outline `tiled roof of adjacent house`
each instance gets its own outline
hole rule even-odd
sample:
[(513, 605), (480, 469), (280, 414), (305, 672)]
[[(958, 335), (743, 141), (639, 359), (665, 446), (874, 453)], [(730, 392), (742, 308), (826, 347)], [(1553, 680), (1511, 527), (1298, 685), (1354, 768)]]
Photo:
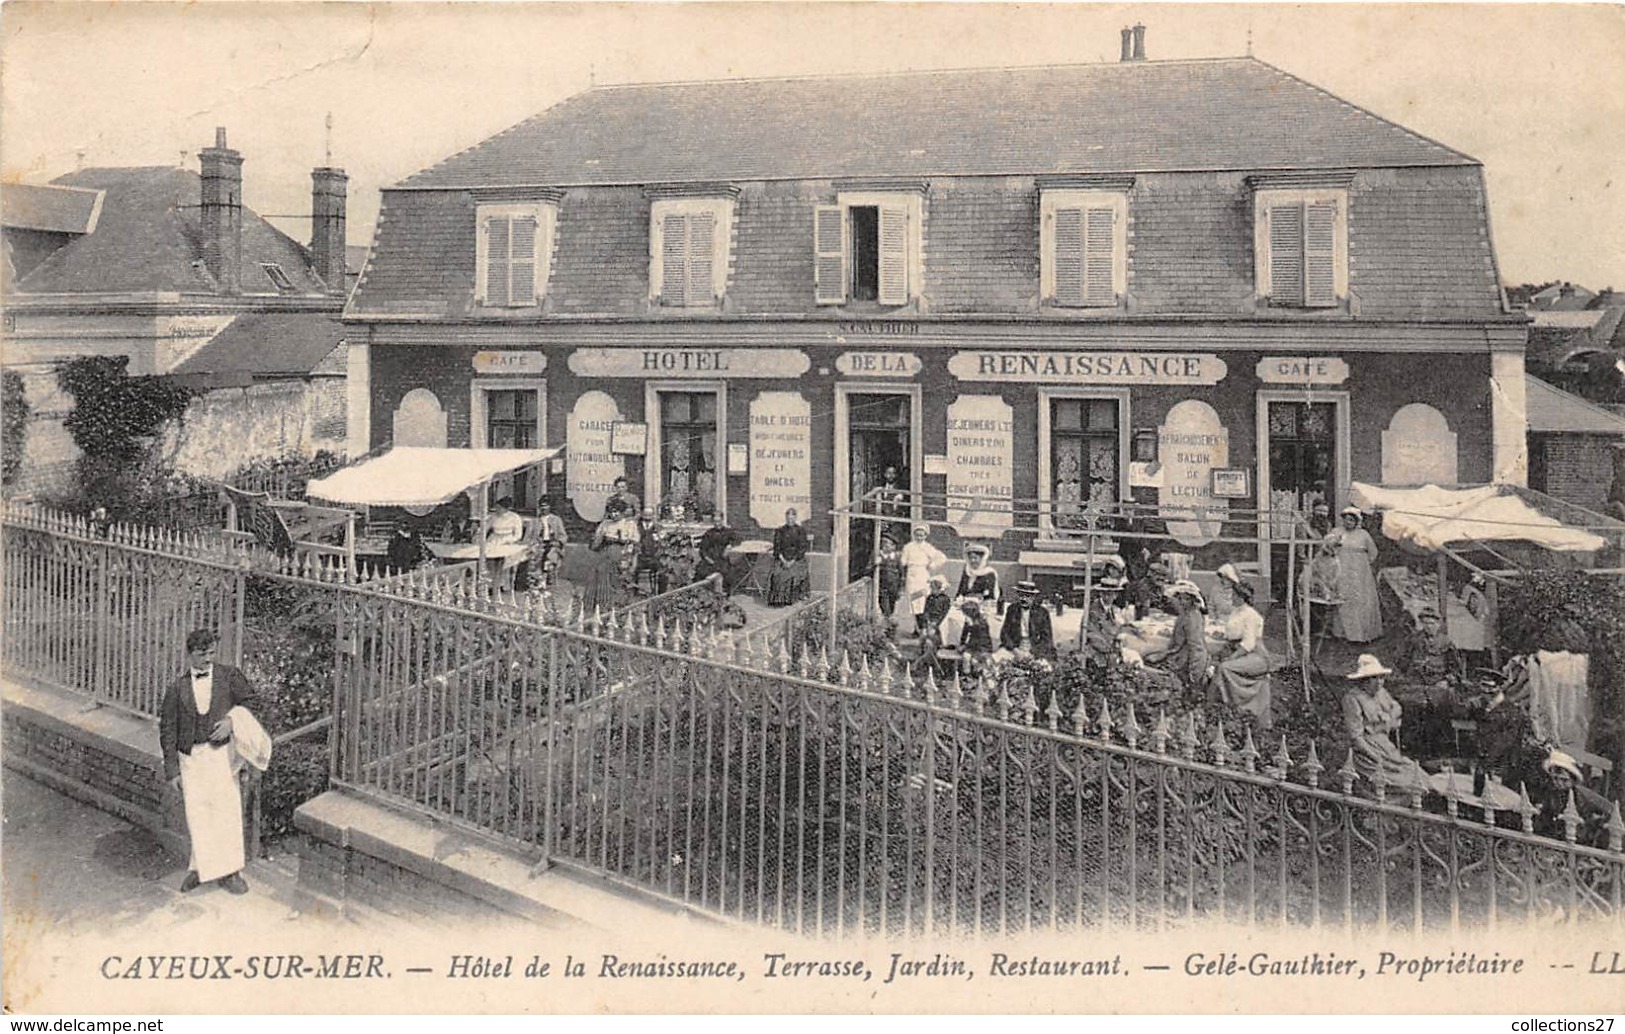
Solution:
[(1478, 164), (1474, 159), (1391, 123), (1259, 60), (1237, 58), (600, 87), (589, 90), (401, 182), (401, 188), (435, 188), (949, 175), (1298, 169)]
[[(172, 167), (89, 168), (55, 179), (52, 184), (106, 192), (95, 230), (61, 248), (19, 281), (16, 289), (22, 293), (214, 292), (215, 284), (203, 264), (199, 228), (200, 178), (196, 172)], [(244, 206), (241, 279), (243, 294), (281, 294), (261, 264), (280, 265), (298, 294), (324, 292), (324, 285), (311, 267), (308, 250)]]
[(1537, 378), (1529, 377), (1527, 383), (1526, 411), (1529, 431), (1541, 433), (1571, 433), (1625, 437), (1625, 417), (1551, 385)]
[(103, 194), (101, 190), (19, 183), (0, 184), (0, 224), (7, 228), (80, 235), (88, 233), (95, 227)]
[(211, 387), (246, 383), (255, 379), (309, 375), (340, 343), (345, 332), (337, 317), (319, 313), (247, 313), (237, 316), (198, 351), (176, 366), (170, 373), (176, 376), (196, 378)]

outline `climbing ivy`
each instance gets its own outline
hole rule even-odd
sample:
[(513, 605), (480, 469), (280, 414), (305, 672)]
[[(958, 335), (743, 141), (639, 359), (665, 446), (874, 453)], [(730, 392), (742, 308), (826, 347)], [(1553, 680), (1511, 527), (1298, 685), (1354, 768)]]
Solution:
[(70, 359), (57, 366), (57, 382), (74, 400), (74, 407), (63, 423), (82, 453), (78, 466), (80, 496), (89, 506), (124, 511), (131, 499), (142, 496), (141, 471), (153, 442), (165, 423), (181, 416), (199, 392), (161, 377), (130, 377), (127, 356), (92, 356)]
[(0, 430), (0, 484), (7, 486), (14, 484), (20, 472), (24, 455), (24, 441), (30, 410), (26, 400), (22, 376), (15, 371), (7, 370), (0, 374), (0, 418), (4, 418)]

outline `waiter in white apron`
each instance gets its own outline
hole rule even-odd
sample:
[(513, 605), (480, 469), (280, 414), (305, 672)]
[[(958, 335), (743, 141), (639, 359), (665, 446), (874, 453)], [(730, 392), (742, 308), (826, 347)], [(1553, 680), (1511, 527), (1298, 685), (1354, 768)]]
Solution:
[(241, 794), (232, 764), (233, 710), (252, 702), (253, 688), (240, 670), (213, 660), (218, 638), (211, 630), (196, 630), (187, 635), (188, 670), (171, 683), (165, 692), (160, 712), (160, 738), (166, 776), (172, 789), (181, 793), (191, 845), (191, 859), (180, 890), (186, 893), (203, 883), (216, 882), (232, 894), (247, 894), (248, 887), (240, 872), (246, 866)]

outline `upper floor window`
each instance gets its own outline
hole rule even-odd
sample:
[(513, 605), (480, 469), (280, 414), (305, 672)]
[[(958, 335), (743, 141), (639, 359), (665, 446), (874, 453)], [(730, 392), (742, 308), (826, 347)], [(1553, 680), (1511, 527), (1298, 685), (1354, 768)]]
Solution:
[(478, 206), (477, 296), (480, 304), (493, 307), (534, 307), (545, 294), (556, 212), (555, 205), (548, 203), (519, 203), (515, 204), (482, 204)]
[(1255, 247), (1257, 292), (1272, 307), (1301, 308), (1337, 308), (1348, 295), (1347, 189), (1337, 188), (1307, 188), (1303, 189), (1259, 189), (1255, 195)]
[(923, 192), (885, 191), (841, 192), (835, 205), (819, 206), (815, 212), (815, 293), (818, 304), (844, 304), (850, 302), (870, 302), (898, 307), (919, 298), (922, 280), (922, 236), (924, 203)]
[(1101, 190), (1044, 190), (1041, 195), (1041, 292), (1046, 305), (1087, 308), (1115, 308), (1122, 302), (1127, 290), (1127, 196), (1125, 192)]
[(650, 282), (651, 298), (662, 307), (716, 307), (726, 291), (733, 202), (725, 198), (675, 198), (651, 203)]

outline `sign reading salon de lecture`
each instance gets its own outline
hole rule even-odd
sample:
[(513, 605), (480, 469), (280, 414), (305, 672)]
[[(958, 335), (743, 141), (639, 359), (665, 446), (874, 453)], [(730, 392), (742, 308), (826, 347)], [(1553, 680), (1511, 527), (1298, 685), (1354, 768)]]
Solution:
[(585, 520), (597, 522), (602, 519), (608, 497), (613, 491), (614, 479), (624, 474), (624, 458), (612, 452), (613, 427), (622, 417), (613, 397), (601, 391), (587, 391), (578, 398), (570, 415), (567, 430), (566, 488), (578, 515)]
[(808, 372), (811, 364), (805, 353), (795, 349), (689, 348), (582, 348), (569, 355), (568, 366), (573, 373), (586, 377), (633, 378), (799, 378)]
[(1164, 471), (1159, 494), (1159, 514), (1166, 522), (1169, 535), (1188, 548), (1206, 545), (1219, 535), (1222, 522), (1228, 511), (1228, 501), (1216, 498), (1212, 492), (1212, 470), (1228, 466), (1228, 432), (1212, 405), (1200, 400), (1184, 400), (1170, 409), (1158, 431), (1158, 457)]
[(946, 417), (947, 442), (946, 489), (949, 523), (971, 537), (994, 536), (1012, 527), (1013, 408), (998, 395), (961, 395), (948, 407)]
[(784, 524), (785, 509), (795, 508), (804, 520), (809, 514), (811, 501), (811, 433), (810, 404), (801, 394), (794, 392), (762, 392), (750, 402), (750, 512), (752, 520), (764, 528), (775, 528)]
[(962, 381), (1075, 383), (1080, 384), (1162, 384), (1213, 385), (1225, 377), (1228, 367), (1218, 355), (1205, 353), (1136, 352), (1079, 350), (1051, 351), (960, 351), (950, 358), (948, 370)]

